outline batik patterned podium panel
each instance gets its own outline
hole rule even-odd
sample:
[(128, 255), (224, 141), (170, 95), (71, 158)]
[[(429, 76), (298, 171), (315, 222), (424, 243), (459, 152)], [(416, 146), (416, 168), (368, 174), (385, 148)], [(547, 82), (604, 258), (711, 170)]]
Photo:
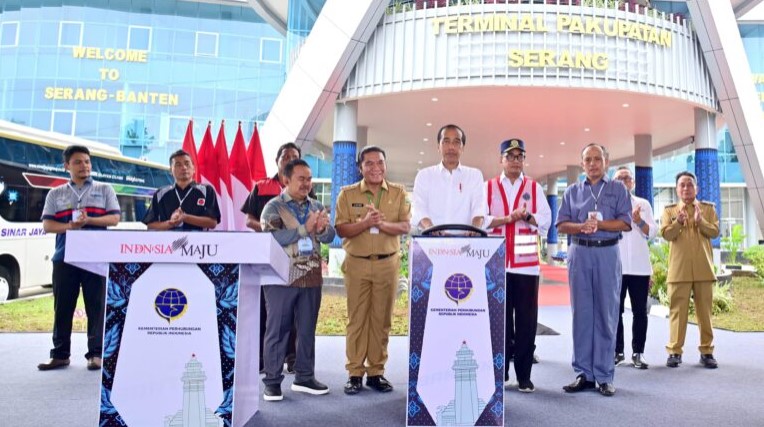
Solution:
[(410, 251), (411, 268), (409, 375), (407, 410), (407, 425), (478, 425), (503, 426), (504, 405), (503, 401), (505, 278), (505, 247), (503, 238), (447, 238), (419, 237), (412, 240)]

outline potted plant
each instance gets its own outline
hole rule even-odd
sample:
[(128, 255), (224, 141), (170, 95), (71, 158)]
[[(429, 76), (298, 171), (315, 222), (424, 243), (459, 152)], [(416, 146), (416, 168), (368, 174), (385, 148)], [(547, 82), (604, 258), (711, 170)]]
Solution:
[(728, 257), (726, 267), (729, 269), (739, 270), (743, 267), (737, 262), (738, 255), (746, 236), (743, 232), (743, 228), (741, 224), (734, 224), (728, 236), (723, 237), (721, 240), (721, 245), (724, 250), (728, 252)]

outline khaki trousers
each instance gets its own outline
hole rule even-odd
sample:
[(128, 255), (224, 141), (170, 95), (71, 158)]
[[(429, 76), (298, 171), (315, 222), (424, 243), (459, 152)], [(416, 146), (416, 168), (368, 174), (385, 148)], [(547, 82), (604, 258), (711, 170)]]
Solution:
[(670, 338), (666, 349), (669, 354), (682, 354), (686, 335), (689, 306), (689, 299), (692, 291), (695, 306), (696, 315), (700, 332), (700, 343), (699, 350), (701, 354), (713, 354), (713, 331), (711, 319), (713, 295), (713, 281), (704, 281), (702, 282), (667, 282), (667, 287), (670, 304)]
[(370, 376), (383, 375), (385, 364), (388, 358), (387, 350), (392, 320), (393, 307), (396, 294), (400, 260), (397, 254), (381, 260), (371, 260), (355, 257), (348, 254), (343, 264), (343, 268), (347, 299), (348, 318), (346, 342), (346, 369), (350, 376)]

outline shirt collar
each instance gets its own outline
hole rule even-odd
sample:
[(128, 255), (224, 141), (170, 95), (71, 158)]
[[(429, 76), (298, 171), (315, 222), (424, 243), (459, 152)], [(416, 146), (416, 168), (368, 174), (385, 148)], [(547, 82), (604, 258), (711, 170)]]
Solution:
[[(439, 172), (444, 172), (442, 171), (450, 172), (445, 167), (442, 162), (443, 161), (439, 162), (437, 166)], [(462, 166), (460, 162), (454, 169), (454, 170), (458, 170), (460, 171), (462, 170)]]
[(196, 184), (196, 183), (193, 179), (185, 189), (180, 188), (176, 181), (176, 183), (174, 185), (174, 189), (178, 191), (184, 192), (188, 191), (193, 188)]
[(309, 202), (310, 198), (311, 197), (307, 197), (302, 201), (304, 202), (299, 202), (291, 197), (285, 187), (282, 191), (282, 196), (284, 201), (287, 203), (294, 201), (296, 203), (300, 204)]
[[(605, 184), (609, 183), (611, 181), (606, 172), (600, 180), (602, 182)], [(589, 181), (589, 180), (590, 179), (586, 178), (581, 182), (585, 185), (592, 185)]]
[[(366, 184), (365, 180), (363, 179), (362, 178), (360, 185), (360, 189), (361, 193), (370, 192), (371, 192)], [(383, 191), (388, 191), (388, 187), (387, 182), (386, 180), (383, 180), (381, 187)]]
[[(513, 185), (509, 178), (503, 171), (501, 175), (501, 180), (504, 181), (508, 182), (509, 184)], [(519, 176), (515, 182), (515, 184), (522, 181), (524, 178), (524, 174), (522, 171)]]
[[(86, 178), (86, 179), (83, 184), (83, 187), (88, 185), (92, 185), (94, 181), (92, 177), (93, 176)], [(77, 186), (74, 182), (74, 181), (70, 179), (69, 182), (70, 185)]]

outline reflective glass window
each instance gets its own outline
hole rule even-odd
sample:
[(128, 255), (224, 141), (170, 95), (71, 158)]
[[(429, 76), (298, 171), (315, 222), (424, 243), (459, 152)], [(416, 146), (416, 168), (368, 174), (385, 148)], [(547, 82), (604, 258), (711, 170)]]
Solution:
[(0, 24), (0, 47), (13, 47), (18, 45), (19, 27), (19, 22), (4, 22)]
[(151, 50), (152, 31), (151, 27), (131, 26), (128, 29), (128, 36), (127, 47), (128, 49), (148, 51)]
[(65, 21), (61, 21), (59, 24), (59, 32), (58, 45), (62, 47), (69, 47), (82, 45), (83, 22)]
[(51, 126), (50, 130), (56, 132), (67, 135), (74, 135), (76, 112), (68, 110), (53, 110), (51, 113)]
[(211, 33), (198, 31), (200, 32), (196, 32), (195, 54), (199, 56), (218, 56), (218, 49), (219, 33)]
[(264, 37), (260, 39), (260, 61), (266, 63), (282, 63), (282, 39), (268, 38)]

